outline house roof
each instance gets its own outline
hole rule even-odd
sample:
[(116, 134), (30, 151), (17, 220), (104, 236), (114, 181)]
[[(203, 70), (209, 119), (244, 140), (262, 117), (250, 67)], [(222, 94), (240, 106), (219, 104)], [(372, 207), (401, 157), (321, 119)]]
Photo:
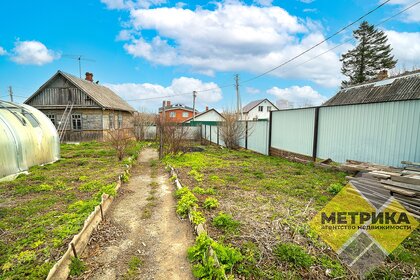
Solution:
[[(221, 118), (225, 118), (215, 109), (214, 108), (210, 109), (201, 113), (198, 114), (194, 117), (196, 118), (204, 115), (211, 112), (212, 111), (213, 111), (218, 114)], [(192, 117), (188, 119), (183, 122), (188, 122), (192, 120), (194, 118)]]
[[(165, 107), (165, 111), (167, 111), (179, 109), (187, 111), (192, 111), (190, 112), (194, 111), (195, 110), (194, 109), (188, 106), (186, 106), (182, 104), (172, 104), (174, 105), (166, 106)], [(159, 110), (159, 112), (161, 112), (163, 108), (164, 107), (160, 107)], [(196, 109), (195, 111), (198, 112)]]
[(61, 75), (68, 80), (75, 86), (81, 90), (85, 93), (100, 106), (107, 109), (119, 110), (133, 112), (136, 110), (114, 92), (110, 89), (104, 86), (88, 81), (79, 78), (67, 73), (63, 72), (59, 70), (59, 71), (45, 83), (31, 96), (25, 101), (25, 103), (29, 102), (32, 98), (38, 94), (45, 88), (48, 86), (49, 82), (53, 80), (56, 76)]
[(379, 81), (348, 87), (341, 90), (333, 97), (323, 104), (323, 106), (358, 104), (384, 102), (410, 100), (420, 99), (420, 72), (412, 73)]
[(264, 99), (256, 100), (249, 103), (245, 106), (244, 105), (243, 110), (242, 108), (243, 113), (247, 113), (260, 104), (265, 101), (268, 101), (272, 106), (278, 110), (277, 106), (274, 105), (271, 101), (266, 98)]

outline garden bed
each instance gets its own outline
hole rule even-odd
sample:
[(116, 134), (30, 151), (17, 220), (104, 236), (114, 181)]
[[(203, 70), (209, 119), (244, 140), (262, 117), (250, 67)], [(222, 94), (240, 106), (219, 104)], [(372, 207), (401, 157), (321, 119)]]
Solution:
[[(61, 160), (53, 164), (31, 167), (28, 175), (21, 175), (13, 181), (0, 183), (0, 279), (45, 279), (50, 269), (66, 250), (69, 242), (75, 234), (80, 231), (86, 218), (100, 202), (102, 193), (115, 195), (115, 189), (118, 178), (126, 168), (127, 161), (118, 161), (114, 150), (106, 143), (89, 142), (78, 145), (70, 145), (62, 144), (61, 149)], [(126, 155), (137, 155), (143, 144), (139, 142), (131, 147)]]
[[(341, 278), (357, 278), (354, 274), (337, 259), (336, 255), (318, 236), (308, 225), (313, 216), (326, 205), (331, 198), (346, 184), (345, 173), (316, 167), (310, 164), (294, 163), (281, 158), (264, 156), (247, 151), (233, 151), (213, 146), (207, 146), (203, 152), (186, 153), (164, 158), (164, 161), (175, 168), (182, 183), (190, 189), (198, 199), (198, 210), (203, 213), (207, 221), (209, 236), (222, 244), (230, 245), (239, 249), (242, 255), (242, 260), (233, 266), (232, 271), (236, 278), (250, 279)], [(388, 277), (411, 277), (416, 275), (419, 262), (419, 232), (417, 229), (390, 257), (385, 266), (377, 269), (369, 278), (380, 279)]]

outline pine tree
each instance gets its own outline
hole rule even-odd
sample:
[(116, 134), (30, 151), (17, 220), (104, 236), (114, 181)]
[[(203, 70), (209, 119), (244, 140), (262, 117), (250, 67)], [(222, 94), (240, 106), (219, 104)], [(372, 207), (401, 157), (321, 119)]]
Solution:
[(386, 70), (394, 68), (397, 62), (397, 61), (391, 53), (392, 49), (387, 42), (387, 37), (384, 32), (376, 29), (366, 21), (363, 21), (357, 30), (353, 31), (353, 37), (358, 40), (358, 45), (353, 49), (342, 55), (341, 59), (339, 60), (343, 62), (341, 73), (350, 78), (349, 81), (342, 81), (342, 86), (346, 86), (365, 82), (375, 78), (381, 70)]

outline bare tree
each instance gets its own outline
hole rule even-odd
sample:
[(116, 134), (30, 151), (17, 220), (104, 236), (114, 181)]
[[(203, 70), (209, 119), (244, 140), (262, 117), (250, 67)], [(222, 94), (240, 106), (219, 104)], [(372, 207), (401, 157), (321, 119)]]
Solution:
[(219, 130), (220, 136), (227, 148), (234, 149), (239, 148), (239, 141), (245, 138), (247, 133), (247, 127), (245, 122), (241, 122), (239, 114), (229, 111), (225, 111), (222, 115), (224, 119), (220, 124)]
[(112, 130), (108, 131), (108, 141), (111, 145), (116, 151), (119, 162), (123, 159), (126, 154), (126, 151), (132, 143), (134, 139), (132, 132), (128, 129), (114, 129), (116, 130)]
[(136, 140), (146, 140), (146, 135), (147, 129), (151, 126), (155, 124), (155, 115), (147, 112), (145, 109), (140, 109), (140, 111), (135, 113), (134, 116), (134, 128)]
[(183, 126), (182, 124), (165, 122), (162, 118), (158, 117), (156, 121), (159, 131), (162, 130), (160, 137), (163, 137), (163, 143), (164, 145), (163, 150), (163, 154), (175, 154), (181, 151), (184, 144), (187, 139), (188, 131), (188, 127)]

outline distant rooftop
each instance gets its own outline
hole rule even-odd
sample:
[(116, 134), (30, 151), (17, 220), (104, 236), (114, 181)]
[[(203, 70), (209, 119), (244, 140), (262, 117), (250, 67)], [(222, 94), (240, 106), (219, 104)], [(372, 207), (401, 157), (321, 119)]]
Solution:
[(365, 83), (365, 84), (356, 85), (341, 89), (336, 95), (323, 104), (323, 106), (358, 104), (395, 101), (411, 100), (420, 99), (420, 71), (413, 71), (415, 72), (406, 73), (401, 75), (388, 78), (383, 80)]

